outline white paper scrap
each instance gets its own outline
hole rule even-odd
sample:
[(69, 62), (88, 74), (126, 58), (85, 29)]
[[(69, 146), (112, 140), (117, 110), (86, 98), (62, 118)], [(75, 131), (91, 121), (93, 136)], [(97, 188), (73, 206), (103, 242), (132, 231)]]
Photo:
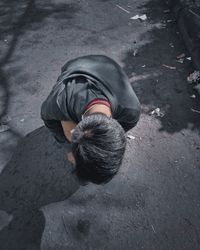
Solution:
[(141, 15), (136, 15), (130, 18), (131, 20), (135, 20), (139, 19), (143, 21), (145, 21), (147, 19), (147, 15), (145, 14)]

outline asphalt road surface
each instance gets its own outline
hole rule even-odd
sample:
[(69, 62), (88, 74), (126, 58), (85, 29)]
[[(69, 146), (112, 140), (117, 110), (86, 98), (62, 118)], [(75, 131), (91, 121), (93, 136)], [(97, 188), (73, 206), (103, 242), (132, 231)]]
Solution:
[[(33, 250), (110, 249), (183, 250), (200, 250), (200, 129), (199, 98), (185, 78), (193, 71), (191, 61), (185, 58), (183, 63), (177, 62), (176, 56), (183, 53), (190, 57), (185, 48), (173, 17), (164, 1), (124, 0), (83, 0), (79, 1), (65, 0), (29, 0), (15, 1), (0, 0), (0, 116), (9, 130), (0, 133), (0, 250)], [(52, 138), (40, 119), (40, 106), (54, 85), (63, 64), (69, 59), (88, 54), (102, 54), (110, 56), (120, 64), (128, 75), (131, 83), (142, 104), (142, 114), (138, 125), (127, 134), (133, 136), (128, 139), (127, 151), (119, 174), (109, 183), (103, 186), (89, 185), (79, 186), (72, 167), (66, 160), (66, 153), (70, 147), (60, 147)], [(129, 19), (138, 14), (147, 14), (147, 21)], [(157, 108), (161, 111), (156, 113), (150, 113)]]

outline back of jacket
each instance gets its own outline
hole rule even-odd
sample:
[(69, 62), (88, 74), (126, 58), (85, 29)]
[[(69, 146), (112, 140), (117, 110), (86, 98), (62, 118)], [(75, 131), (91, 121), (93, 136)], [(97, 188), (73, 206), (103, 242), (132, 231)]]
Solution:
[(42, 106), (41, 113), (42, 120), (72, 120), (78, 123), (81, 119), (82, 114), (83, 114), (88, 103), (97, 98), (108, 100), (111, 104), (112, 113), (112, 117), (118, 121), (126, 131), (135, 126), (140, 116), (140, 103), (131, 86), (127, 76), (118, 64), (109, 57), (101, 55), (90, 55), (86, 56), (80, 57), (66, 63), (62, 68), (62, 72), (58, 79), (56, 84), (48, 97)]

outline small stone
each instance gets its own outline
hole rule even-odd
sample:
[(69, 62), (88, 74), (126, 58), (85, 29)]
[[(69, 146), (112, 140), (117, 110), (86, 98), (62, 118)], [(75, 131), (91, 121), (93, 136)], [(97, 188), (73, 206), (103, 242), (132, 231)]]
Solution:
[(127, 138), (134, 140), (135, 138), (135, 137), (131, 135), (127, 135)]
[(172, 19), (168, 20), (167, 19), (167, 23), (175, 22), (173, 21), (175, 20), (170, 20)]
[(162, 12), (166, 13), (170, 13), (170, 9), (167, 9)]
[(138, 49), (135, 49), (133, 53), (134, 58), (138, 53)]

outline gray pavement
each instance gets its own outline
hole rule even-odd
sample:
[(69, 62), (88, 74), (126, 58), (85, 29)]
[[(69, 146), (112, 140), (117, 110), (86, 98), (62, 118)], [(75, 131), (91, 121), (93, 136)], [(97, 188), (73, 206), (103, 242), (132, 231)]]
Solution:
[[(200, 116), (199, 97), (185, 79), (193, 71), (191, 61), (185, 60), (183, 64), (176, 61), (176, 56), (183, 53), (190, 57), (185, 48), (172, 14), (165, 10), (169, 8), (160, 1), (126, 1), (107, 1), (103, 0), (87, 1), (52, 1), (10, 1), (2, 0), (0, 4), (0, 44), (2, 51), (0, 59), (0, 116), (10, 115), (10, 130), (0, 134), (0, 250), (64, 249), (140, 249), (153, 250), (186, 249), (200, 249), (200, 150)], [(53, 140), (40, 119), (40, 105), (55, 83), (62, 65), (69, 59), (85, 54), (105, 54), (113, 58), (124, 68), (142, 104), (142, 114), (138, 125), (128, 133), (136, 138), (129, 139), (125, 158), (119, 174), (109, 183), (103, 186), (89, 185), (79, 186), (72, 167), (66, 160), (66, 153), (71, 146), (61, 147)], [(148, 18), (145, 22), (129, 19), (136, 14), (146, 14)], [(158, 107), (164, 115), (163, 117), (149, 114)], [(133, 51), (138, 51), (135, 57)], [(195, 94), (197, 98), (190, 98)]]

